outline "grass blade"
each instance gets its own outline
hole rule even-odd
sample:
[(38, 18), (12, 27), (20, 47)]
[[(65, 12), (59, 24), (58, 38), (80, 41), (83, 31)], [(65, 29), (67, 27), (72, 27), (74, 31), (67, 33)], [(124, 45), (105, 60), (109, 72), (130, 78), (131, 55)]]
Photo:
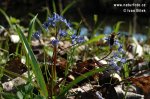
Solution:
[(98, 68), (100, 69), (96, 69), (89, 71), (91, 72), (88, 72), (78, 77), (73, 81), (70, 83), (65, 87), (57, 98), (57, 99), (61, 99), (62, 95), (63, 97), (64, 95), (68, 90), (81, 81), (87, 78), (88, 77), (89, 77), (95, 74), (96, 73), (101, 72), (105, 70), (104, 68)]
[(55, 0), (52, 0), (53, 12), (57, 13), (56, 12), (56, 7)]
[(0, 12), (3, 14), (7, 21), (10, 27), (13, 28), (12, 23), (11, 25), (10, 19), (6, 13), (1, 9), (0, 8)]
[[(41, 21), (37, 18), (34, 20), (37, 22), (41, 29), (44, 34), (46, 34), (46, 31), (43, 27)], [(29, 15), (32, 17), (36, 16), (30, 13)]]
[(19, 26), (16, 26), (16, 31), (17, 31), (22, 43), (25, 48), (27, 55), (29, 55), (30, 60), (32, 68), (36, 78), (38, 84), (41, 90), (41, 94), (47, 97), (48, 95), (48, 94), (45, 82), (43, 77), (42, 72), (38, 63), (35, 57), (31, 48), (28, 43), (26, 38), (21, 30)]
[(120, 25), (125, 22), (121, 21), (118, 21), (120, 22), (117, 22), (115, 28), (114, 27), (114, 32), (117, 33), (119, 32)]
[(37, 14), (30, 22), (29, 26), (28, 35), (28, 42), (30, 43), (31, 42), (31, 38), (33, 33), (35, 21), (37, 17)]
[(90, 39), (90, 40), (82, 44), (88, 44), (96, 42), (105, 37), (106, 36), (102, 34), (100, 35), (99, 35)]
[(76, 48), (82, 45), (85, 45), (90, 44), (96, 42), (105, 37), (105, 35), (101, 34), (97, 36), (92, 38), (89, 40), (83, 43), (76, 46), (74, 47)]
[(65, 7), (61, 13), (62, 17), (66, 11), (74, 5), (77, 1), (75, 0), (73, 1)]

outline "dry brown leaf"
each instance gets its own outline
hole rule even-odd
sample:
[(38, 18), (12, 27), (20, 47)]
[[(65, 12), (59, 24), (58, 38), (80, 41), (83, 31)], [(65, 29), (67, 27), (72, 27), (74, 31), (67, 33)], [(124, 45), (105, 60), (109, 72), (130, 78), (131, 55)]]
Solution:
[(76, 64), (77, 68), (76, 67), (75, 72), (81, 73), (82, 74), (87, 72), (93, 69), (93, 67), (94, 69), (96, 65), (94, 60), (90, 59), (82, 62), (80, 62)]
[(6, 70), (19, 74), (21, 74), (25, 72), (26, 70), (27, 72), (27, 67), (22, 63), (21, 62), (21, 58), (17, 56), (11, 59), (6, 63), (7, 65), (5, 67)]
[(148, 77), (142, 77), (130, 78), (130, 82), (131, 80), (132, 82), (133, 83), (144, 91), (145, 93), (149, 93), (150, 91), (150, 76), (146, 76)]

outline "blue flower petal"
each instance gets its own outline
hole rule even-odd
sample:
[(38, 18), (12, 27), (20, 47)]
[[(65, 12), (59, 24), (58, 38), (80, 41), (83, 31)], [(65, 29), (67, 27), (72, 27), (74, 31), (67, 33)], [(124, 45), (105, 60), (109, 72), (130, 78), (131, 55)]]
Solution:
[(36, 31), (33, 35), (33, 37), (39, 40), (40, 38), (41, 32), (40, 31)]
[(52, 45), (54, 46), (58, 44), (59, 42), (59, 40), (55, 39), (51, 41)]

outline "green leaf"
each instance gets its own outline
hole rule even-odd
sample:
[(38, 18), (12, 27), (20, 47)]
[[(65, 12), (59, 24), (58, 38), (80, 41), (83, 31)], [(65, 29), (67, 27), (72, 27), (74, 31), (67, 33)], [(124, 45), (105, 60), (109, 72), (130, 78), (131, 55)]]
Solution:
[(17, 95), (19, 99), (23, 99), (23, 97), (24, 97), (20, 91), (19, 92), (18, 90)]
[(1, 9), (0, 8), (0, 12), (3, 14), (7, 21), (10, 27), (13, 28), (13, 26), (10, 20), (10, 19), (6, 13)]
[(125, 65), (123, 66), (125, 78), (129, 77), (129, 69), (127, 64), (123, 64)]
[(28, 83), (28, 84), (24, 86), (24, 90), (26, 94), (28, 94), (32, 93), (32, 92), (34, 88), (31, 83)]
[(74, 47), (76, 48), (82, 45), (90, 44), (96, 42), (105, 37), (106, 36), (102, 34), (97, 36), (96, 36), (90, 39), (90, 40), (80, 44)]
[(75, 0), (73, 1), (65, 7), (61, 13), (61, 15), (65, 15), (63, 14), (66, 13), (66, 11), (74, 5), (77, 1)]
[[(44, 34), (47, 33), (45, 29), (44, 29), (40, 20), (36, 17), (36, 19), (35, 19), (38, 24), (42, 30), (42, 31)], [(36, 16), (30, 13), (29, 15), (32, 17), (34, 17)]]
[(31, 65), (32, 67), (32, 69), (35, 75), (37, 82), (38, 83), (41, 90), (41, 94), (45, 96), (46, 98), (48, 95), (48, 94), (46, 86), (43, 75), (42, 76), (42, 72), (38, 63), (35, 57), (31, 48), (28, 43), (26, 38), (18, 25), (16, 27), (16, 31), (17, 31), (23, 45), (25, 49), (27, 55), (29, 56)]
[(100, 69), (95, 69), (88, 72), (78, 77), (67, 85), (61, 92), (57, 98), (57, 99), (61, 99), (62, 95), (63, 97), (67, 91), (75, 85), (85, 79), (95, 74), (95, 73), (102, 72), (106, 69), (102, 68), (98, 68)]
[(28, 35), (28, 41), (30, 44), (32, 35), (33, 34), (35, 21), (37, 17), (37, 14), (30, 22), (29, 26)]
[(10, 16), (10, 22), (14, 24), (20, 23), (20, 20), (15, 18), (15, 17)]
[(56, 7), (55, 0), (52, 0), (53, 11), (56, 13), (57, 9), (56, 11)]
[(98, 41), (103, 38), (105, 37), (105, 35), (101, 35), (103, 34), (96, 36), (92, 38), (88, 41), (83, 44), (88, 44)]
[(18, 99), (16, 95), (8, 93), (4, 92), (6, 93), (0, 93), (0, 96), (1, 94), (3, 98), (6, 99)]
[(51, 57), (53, 56), (53, 49), (47, 46), (45, 46), (44, 49), (47, 54)]
[(118, 33), (119, 29), (121, 24), (125, 22), (121, 21), (118, 21), (120, 22), (117, 22), (116, 26), (115, 24), (114, 32), (117, 33)]
[(47, 99), (39, 95), (37, 95), (37, 97), (36, 95), (34, 99)]
[(94, 19), (95, 25), (98, 21), (98, 15), (94, 14)]

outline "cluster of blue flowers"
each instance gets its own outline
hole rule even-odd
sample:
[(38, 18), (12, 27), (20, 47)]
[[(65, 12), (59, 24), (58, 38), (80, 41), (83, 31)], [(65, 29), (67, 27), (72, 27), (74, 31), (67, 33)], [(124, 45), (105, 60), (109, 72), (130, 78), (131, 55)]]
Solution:
[(111, 50), (113, 46), (116, 46), (117, 47), (117, 51), (114, 52), (112, 56), (109, 60), (109, 65), (113, 67), (116, 71), (120, 71), (122, 66), (126, 61), (126, 58), (124, 58), (125, 51), (123, 50), (123, 46), (119, 41), (118, 39), (114, 39), (113, 44), (112, 46), (110, 43), (110, 37), (106, 38), (105, 37), (106, 43), (107, 41), (110, 47)]
[[(59, 15), (55, 13), (54, 14), (52, 17), (48, 17), (48, 19), (45, 23), (44, 21), (43, 27), (47, 32), (49, 29), (49, 27), (57, 27), (59, 29), (58, 32), (59, 37), (64, 37), (68, 35), (67, 30), (66, 32), (67, 29), (72, 30), (71, 26), (70, 28), (70, 24), (69, 21), (68, 23), (66, 19)], [(71, 36), (70, 34), (71, 41), (72, 39), (72, 44), (76, 44), (84, 42), (84, 37), (82, 37), (78, 35), (77, 36), (74, 32)], [(34, 38), (39, 39), (40, 39), (41, 33), (40, 29), (39, 31), (36, 31), (33, 35)], [(52, 40), (51, 43), (53, 45), (57, 45), (59, 42), (59, 40), (57, 36), (56, 39)]]
[[(113, 53), (113, 55), (111, 59), (109, 61), (109, 65), (113, 67), (116, 71), (120, 71), (123, 64), (126, 62), (126, 58), (123, 58), (123, 57), (122, 53), (118, 52), (114, 52), (116, 53)], [(119, 65), (118, 66), (118, 64), (119, 64)]]
[(56, 23), (63, 23), (70, 29), (71, 29), (69, 21), (68, 23), (66, 19), (65, 19), (61, 16), (55, 13), (54, 13), (53, 17), (48, 17), (48, 20), (45, 22), (44, 22), (43, 26), (47, 31), (50, 25), (51, 26), (56, 27), (57, 25), (61, 25)]
[(74, 35), (71, 35), (72, 44), (76, 44), (84, 42), (84, 37), (80, 36), (75, 35), (77, 34), (72, 34)]

